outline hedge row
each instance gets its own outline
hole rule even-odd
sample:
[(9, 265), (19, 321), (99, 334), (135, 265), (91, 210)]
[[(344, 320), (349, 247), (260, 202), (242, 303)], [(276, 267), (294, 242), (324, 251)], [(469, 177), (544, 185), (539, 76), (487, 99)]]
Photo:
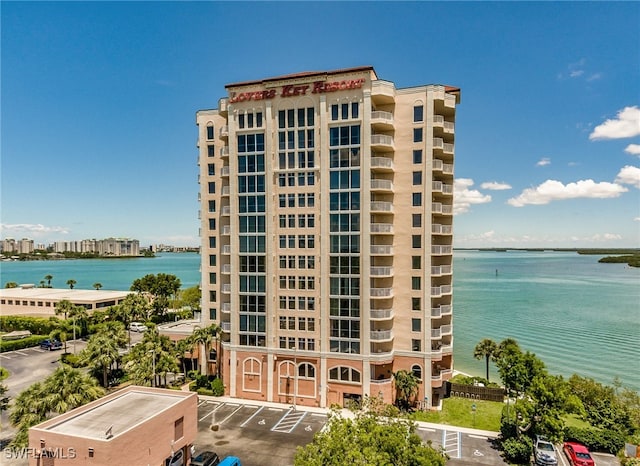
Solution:
[(54, 317), (40, 317), (18, 316), (6, 315), (8, 316), (0, 316), (0, 330), (4, 332), (10, 332), (14, 331), (27, 330), (36, 335), (48, 335), (54, 328), (59, 319)]
[(565, 429), (564, 436), (565, 441), (576, 441), (584, 444), (592, 451), (606, 452), (615, 454), (623, 448), (625, 443), (625, 438), (623, 434), (613, 431), (608, 431), (592, 428), (585, 428), (569, 427)]
[(47, 338), (47, 335), (32, 335), (32, 336), (25, 338), (17, 340), (0, 340), (0, 352), (5, 352), (17, 350), (31, 347), (38, 346), (42, 340)]

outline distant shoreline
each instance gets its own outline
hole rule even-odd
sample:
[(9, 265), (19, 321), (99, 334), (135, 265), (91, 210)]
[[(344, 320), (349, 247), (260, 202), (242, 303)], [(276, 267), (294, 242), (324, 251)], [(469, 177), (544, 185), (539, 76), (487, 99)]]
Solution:
[(640, 254), (640, 248), (609, 248), (605, 249), (599, 248), (514, 248), (503, 248), (499, 247), (491, 248), (472, 248), (454, 247), (453, 250), (468, 251), (506, 252), (510, 251), (527, 252), (576, 252), (577, 254), (590, 255), (627, 254)]

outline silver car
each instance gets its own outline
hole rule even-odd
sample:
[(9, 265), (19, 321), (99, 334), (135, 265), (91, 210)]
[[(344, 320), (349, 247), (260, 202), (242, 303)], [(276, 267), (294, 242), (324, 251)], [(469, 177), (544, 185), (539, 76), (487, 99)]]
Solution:
[(534, 444), (534, 454), (535, 464), (541, 466), (556, 466), (558, 462), (555, 449), (553, 445), (546, 437), (542, 436), (536, 436)]

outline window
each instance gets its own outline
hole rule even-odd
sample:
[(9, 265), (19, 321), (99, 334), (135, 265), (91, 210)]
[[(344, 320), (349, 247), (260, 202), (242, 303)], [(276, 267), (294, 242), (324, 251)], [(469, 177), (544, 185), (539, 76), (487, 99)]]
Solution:
[(421, 128), (414, 128), (413, 131), (413, 142), (422, 142), (423, 138), (423, 129)]
[(413, 193), (412, 196), (412, 205), (415, 206), (421, 206), (422, 204), (422, 193)]
[(412, 256), (412, 269), (420, 269), (421, 267), (421, 256)]
[(412, 248), (421, 248), (421, 235), (412, 235)]
[(413, 153), (413, 162), (414, 164), (418, 164), (422, 163), (422, 150), (414, 150)]
[(414, 106), (414, 117), (413, 121), (416, 122), (421, 122), (423, 121), (424, 107), (422, 106)]
[(208, 152), (208, 157), (214, 157), (215, 153), (215, 146), (211, 145), (209, 145), (207, 146)]
[(418, 228), (422, 226), (422, 214), (412, 214), (412, 225), (414, 228)]
[(174, 422), (174, 440), (176, 441), (180, 439), (184, 436), (184, 417), (181, 417)]
[(421, 330), (421, 319), (417, 318), (412, 318), (412, 331), (415, 332), (420, 332)]
[(422, 172), (420, 171), (417, 171), (413, 172), (413, 185), (422, 185)]
[(417, 352), (421, 351), (421, 340), (417, 339), (412, 339), (412, 351), (416, 351)]
[(411, 370), (413, 374), (418, 380), (422, 380), (422, 370), (421, 366), (417, 365), (413, 365), (411, 369)]
[(212, 124), (208, 124), (206, 129), (207, 137), (208, 140), (213, 140), (214, 138), (214, 128)]
[(411, 278), (412, 290), (420, 290), (421, 288), (421, 277), (413, 277)]
[(412, 297), (412, 310), (418, 311), (421, 310), (421, 298), (417, 297)]
[(213, 194), (215, 193), (215, 182), (209, 182), (208, 185), (208, 193)]
[(329, 374), (329, 379), (335, 381), (342, 381), (349, 382), (360, 383), (361, 379), (361, 373), (355, 369), (348, 367), (341, 366), (330, 369)]
[(210, 308), (209, 310), (209, 314), (210, 320), (216, 320), (217, 318), (217, 310), (214, 308)]

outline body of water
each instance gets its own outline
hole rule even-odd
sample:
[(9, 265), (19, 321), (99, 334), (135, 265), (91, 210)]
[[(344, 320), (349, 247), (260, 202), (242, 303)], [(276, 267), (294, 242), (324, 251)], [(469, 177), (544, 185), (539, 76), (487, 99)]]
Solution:
[[(484, 375), (484, 362), (473, 359), (473, 349), (480, 340), (488, 338), (498, 342), (506, 338), (515, 338), (524, 350), (531, 351), (544, 361), (550, 372), (568, 377), (574, 373), (611, 385), (617, 376), (625, 386), (640, 392), (640, 269), (621, 264), (598, 264), (599, 256), (581, 255), (571, 252), (519, 252), (456, 251), (454, 257), (454, 347), (455, 369), (475, 375)], [(166, 253), (153, 258), (103, 260), (99, 259), (0, 263), (0, 286), (10, 281), (38, 284), (48, 275), (53, 275), (52, 286), (65, 289), (67, 280), (76, 280), (76, 287), (89, 289), (98, 281), (105, 290), (128, 290), (134, 280), (148, 274), (166, 273), (177, 275), (185, 288), (200, 283), (200, 256), (195, 253)], [(492, 366), (491, 379), (499, 380)]]

